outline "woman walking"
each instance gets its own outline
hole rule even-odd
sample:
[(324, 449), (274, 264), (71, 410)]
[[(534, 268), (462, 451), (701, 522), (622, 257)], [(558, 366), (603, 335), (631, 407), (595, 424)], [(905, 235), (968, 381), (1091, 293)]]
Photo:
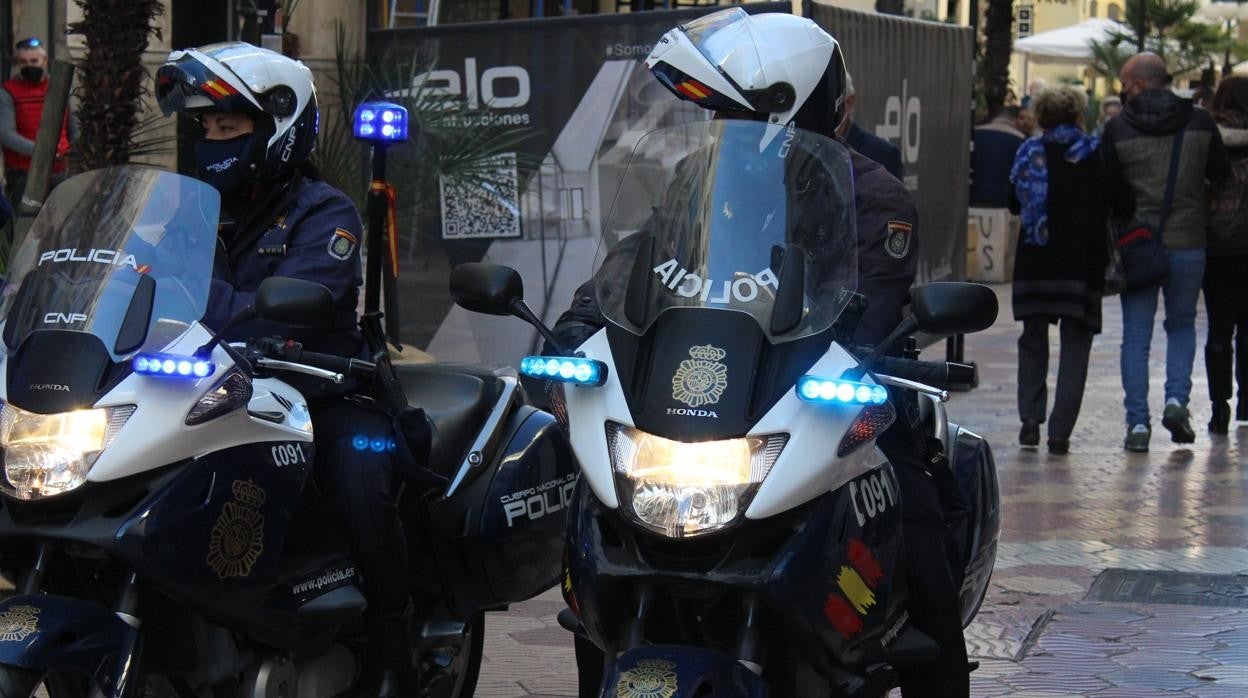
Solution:
[(1018, 441), (1025, 446), (1038, 446), (1041, 423), (1046, 422), (1049, 324), (1060, 324), (1060, 358), (1053, 408), (1048, 423), (1048, 450), (1055, 454), (1066, 454), (1083, 397), (1093, 336), (1101, 331), (1101, 300), (1108, 257), (1107, 222), (1112, 209), (1120, 212), (1130, 207), (1129, 194), (1113, 194), (1107, 189), (1105, 171), (1097, 149), (1100, 141), (1082, 130), (1086, 97), (1078, 90), (1065, 86), (1042, 91), (1033, 102), (1041, 135), (1027, 140), (1017, 153), (1011, 173), (1011, 211), (1021, 214), (1021, 237), (1014, 270), (1013, 315), (1024, 324), (1019, 341), (1018, 405), (1022, 426)]
[(1210, 433), (1224, 434), (1228, 432), (1230, 417), (1229, 401), (1235, 393), (1231, 370), (1234, 365), (1234, 383), (1238, 383), (1238, 398), (1235, 416), (1238, 421), (1248, 421), (1248, 273), (1248, 78), (1231, 76), (1221, 82), (1213, 98), (1210, 110), (1216, 122), (1232, 163), (1232, 176), (1213, 199), (1208, 226), (1207, 257), (1203, 286), (1208, 319), (1208, 335), (1205, 350), (1206, 369), (1213, 414), (1208, 426)]

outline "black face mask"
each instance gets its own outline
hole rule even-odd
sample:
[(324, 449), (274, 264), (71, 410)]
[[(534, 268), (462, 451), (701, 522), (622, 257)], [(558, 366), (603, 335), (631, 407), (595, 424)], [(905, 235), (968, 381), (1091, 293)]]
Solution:
[(20, 68), (19, 73), (24, 80), (32, 82), (38, 82), (42, 80), (44, 76), (44, 70), (42, 67), (34, 66), (24, 66)]
[(218, 190), (224, 197), (237, 191), (247, 181), (247, 168), (244, 162), (244, 156), (249, 148), (254, 134), (248, 133), (224, 140), (201, 140), (195, 147), (195, 156), (201, 179)]
[(1124, 90), (1119, 93), (1119, 97), (1124, 107), (1128, 101), (1128, 96), (1126, 90)]

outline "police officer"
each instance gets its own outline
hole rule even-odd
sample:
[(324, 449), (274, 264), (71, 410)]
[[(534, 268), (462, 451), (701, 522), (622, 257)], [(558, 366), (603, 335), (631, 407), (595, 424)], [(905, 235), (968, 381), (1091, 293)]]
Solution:
[[(359, 248), (363, 228), (356, 208), (344, 193), (321, 181), (307, 160), (313, 151), (319, 118), (311, 72), (300, 62), (242, 42), (173, 52), (157, 74), (157, 97), (166, 116), (179, 111), (198, 118), (204, 135), (194, 148), (200, 178), (222, 193), (217, 261), (204, 323), (215, 330), (253, 302), (260, 283), (272, 275), (317, 281), (331, 290), (336, 305), (328, 329), (313, 331), (254, 320), (231, 329), (226, 339), (237, 340), (275, 335), (300, 340), (308, 350), (360, 358), (368, 353), (355, 317), (362, 275)], [(390, 419), (366, 402), (339, 394), (329, 384), (299, 383), (309, 401), (316, 430), (318, 477), (337, 504), (361, 570), (367, 598), (368, 661), (360, 696), (410, 696), (416, 694), (409, 629), (406, 544), (394, 497), (398, 476), (390, 454), (357, 449), (352, 445), (355, 435), (390, 437)]]
[[(714, 111), (716, 118), (743, 118), (766, 121), (777, 129), (789, 124), (833, 138), (845, 115), (846, 93), (845, 63), (837, 41), (808, 19), (786, 14), (748, 15), (738, 7), (711, 14), (668, 32), (646, 60), (647, 66), (676, 96)], [(901, 685), (904, 696), (965, 696), (969, 694), (968, 666), (959, 610), (958, 582), (944, 550), (945, 513), (914, 410), (902, 404), (902, 417), (877, 442), (894, 467), (903, 493), (903, 534), (909, 567), (910, 613), (913, 624), (935, 640), (942, 651), (938, 660), (902, 670)], [(917, 270), (917, 211), (911, 195), (883, 166), (850, 149), (854, 179), (858, 240), (858, 290), (869, 303), (855, 330), (853, 344), (879, 344), (898, 324)], [(592, 281), (577, 289), (572, 307), (560, 317), (554, 332), (567, 344), (576, 346), (602, 327), (603, 323)], [(580, 636), (576, 637), (582, 696), (596, 695), (602, 663), (601, 651)], [(695, 80), (697, 90), (682, 89)], [(894, 395), (902, 403), (911, 397)]]

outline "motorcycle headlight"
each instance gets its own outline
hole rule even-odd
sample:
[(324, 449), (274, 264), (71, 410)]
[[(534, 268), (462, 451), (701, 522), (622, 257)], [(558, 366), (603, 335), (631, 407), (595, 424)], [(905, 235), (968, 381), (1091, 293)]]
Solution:
[(19, 499), (30, 500), (61, 494), (83, 485), (90, 468), (133, 412), (134, 406), (82, 410), (45, 415), (28, 412), (7, 403), (0, 407), (0, 447), (2, 451), (5, 477), (12, 490), (9, 494)]
[(694, 443), (677, 442), (614, 423), (607, 425), (609, 451), (622, 503), (649, 530), (674, 538), (694, 536), (724, 529), (742, 515), (787, 442), (788, 434), (781, 434)]

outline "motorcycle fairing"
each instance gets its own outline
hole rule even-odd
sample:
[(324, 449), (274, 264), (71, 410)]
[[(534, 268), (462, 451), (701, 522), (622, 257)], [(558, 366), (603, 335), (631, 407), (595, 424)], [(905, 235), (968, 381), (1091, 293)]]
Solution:
[(970, 509), (966, 514), (956, 519), (952, 525), (949, 538), (957, 545), (957, 558), (961, 566), (962, 582), (960, 593), (963, 625), (968, 625), (974, 617), (985, 595), (995, 564), (996, 552), (1000, 529), (999, 490), (996, 468), (990, 446), (984, 438), (951, 422), (949, 432), (956, 435), (950, 463), (958, 486)]
[(728, 655), (706, 649), (671, 645), (646, 645), (622, 653), (606, 672), (601, 694), (602, 698), (633, 698), (641, 696), (664, 696), (668, 698), (691, 698), (697, 696), (714, 696), (718, 698), (765, 698), (768, 694), (767, 687), (762, 678)]
[[(835, 467), (830, 467), (831, 455), (856, 418), (860, 408), (852, 405), (817, 405), (800, 400), (790, 384), (748, 428), (748, 435), (787, 433), (791, 437), (744, 514), (747, 519), (761, 520), (787, 511), (840, 486), (887, 461), (874, 445), (865, 444), (837, 461)], [(617, 366), (609, 328), (592, 335), (577, 349), (587, 357), (608, 364), (606, 384), (596, 388), (570, 387), (564, 390), (572, 445), (581, 466), (582, 476), (598, 500), (610, 510), (620, 507), (605, 431), (607, 421), (637, 427), (621, 374), (628, 374)], [(837, 376), (856, 363), (853, 357), (836, 343), (826, 347), (821, 357), (809, 357), (814, 337), (780, 345), (785, 357), (773, 364), (778, 371)], [(715, 421), (711, 419), (683, 415), (664, 416), (664, 420)], [(654, 389), (670, 392), (670, 378)], [(724, 311), (709, 311), (720, 317), (733, 315)], [(864, 383), (873, 382), (866, 376)]]
[(551, 415), (524, 405), (512, 414), (506, 431), (487, 468), (451, 495), (429, 503), (426, 537), (436, 553), (413, 561), (419, 572), (415, 576), (426, 583), (442, 581), (436, 592), (444, 594), (450, 610), (462, 614), (522, 601), (555, 585), (562, 570), (563, 536), (577, 479), (576, 464), (567, 446), (566, 435)]
[(583, 486), (577, 489), (567, 544), (571, 592), (580, 608), (580, 620), (590, 637), (601, 646), (613, 647), (618, 640), (611, 633), (620, 628), (631, 608), (631, 588), (642, 582), (676, 596), (689, 589), (701, 590), (691, 598), (705, 598), (707, 593), (742, 596), (755, 593), (764, 606), (763, 612), (808, 661), (831, 674), (835, 668), (887, 662), (890, 644), (908, 625), (904, 612), (906, 598), (899, 501), (866, 515), (863, 500), (854, 503), (853, 496), (862, 497), (868, 478), (897, 493), (897, 481), (887, 462), (834, 492), (829, 492), (789, 512), (759, 521), (747, 520), (725, 532), (693, 540), (667, 540), (638, 531), (620, 520), (621, 513), (605, 509)]
[(118, 365), (112, 362), (109, 354), (99, 337), (92, 334), (63, 330), (36, 330), (28, 335), (6, 362), (7, 401), (26, 411), (41, 414), (52, 414), (90, 408), (110, 386), (111, 380), (118, 375)]
[(141, 640), (139, 632), (115, 613), (95, 603), (56, 595), (32, 594), (15, 596), (0, 602), (0, 664), (41, 672), (77, 672), (88, 677), (109, 698), (121, 698), (132, 694), (137, 685), (137, 672), (133, 671)]

